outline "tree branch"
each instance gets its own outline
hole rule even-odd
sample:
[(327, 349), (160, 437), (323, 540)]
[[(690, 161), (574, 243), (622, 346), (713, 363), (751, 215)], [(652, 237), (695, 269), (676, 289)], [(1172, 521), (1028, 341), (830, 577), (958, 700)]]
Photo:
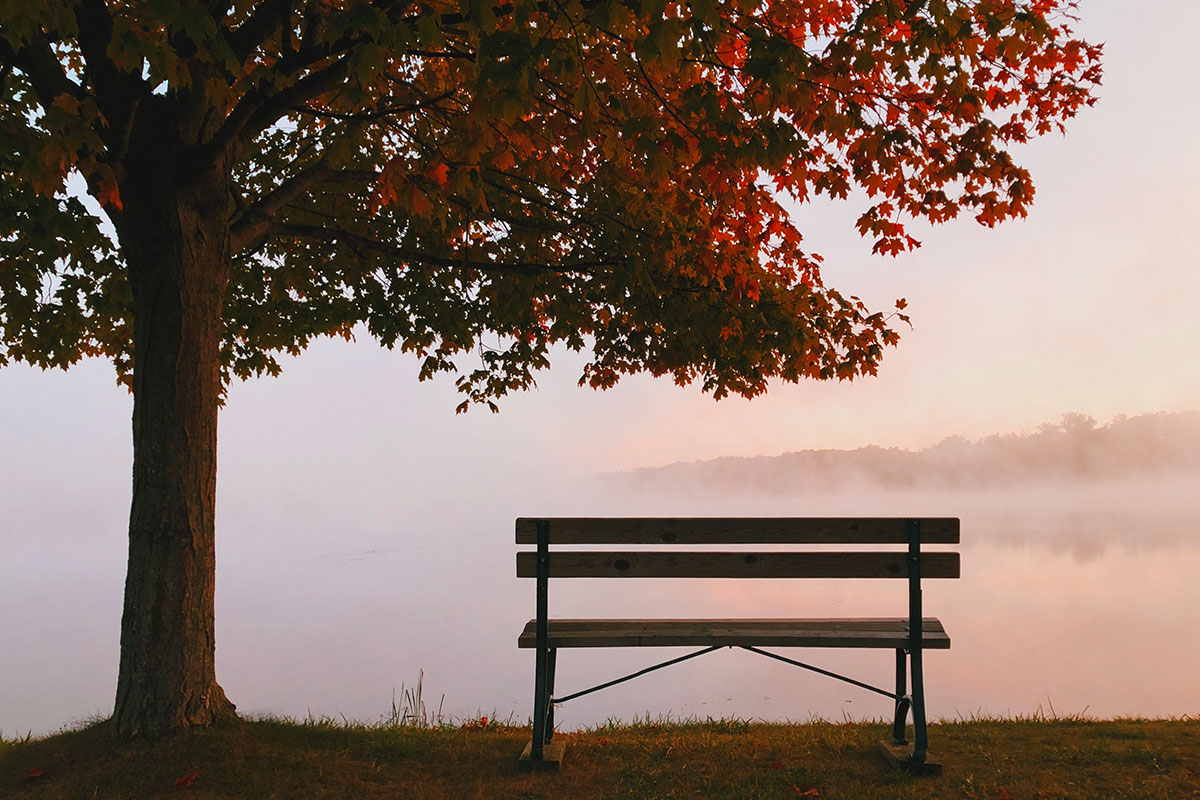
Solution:
[(325, 167), (322, 158), (310, 167), (287, 179), (272, 191), (258, 198), (245, 207), (234, 219), (231, 226), (232, 252), (258, 249), (269, 235), (277, 213), (298, 198), (321, 186), (348, 183), (367, 185), (378, 178), (378, 173), (366, 170), (336, 170)]
[(85, 78), (90, 80), (98, 108), (108, 122), (107, 128), (101, 133), (108, 151), (107, 158), (113, 165), (123, 159), (127, 151), (134, 114), (140, 101), (139, 89), (146, 89), (145, 84), (140, 75), (133, 75), (119, 71), (108, 57), (107, 52), (112, 37), (113, 21), (104, 0), (81, 0), (76, 9), (76, 19), (79, 30), (79, 46), (86, 65)]
[(0, 35), (0, 57), (5, 63), (13, 65), (27, 76), (37, 95), (41, 105), (48, 108), (59, 95), (67, 94), (79, 100), (86, 98), (86, 92), (81, 86), (70, 79), (52, 49), (50, 41), (41, 33), (31, 37), (19, 50), (15, 50), (7, 39)]
[(244, 64), (247, 58), (276, 32), (282, 29), (292, 10), (293, 0), (266, 0), (254, 8), (248, 19), (227, 35), (230, 46), (239, 64)]
[(550, 264), (543, 262), (497, 262), (459, 257), (444, 257), (418, 250), (398, 247), (367, 237), (345, 231), (318, 226), (290, 224), (275, 225), (275, 233), (282, 235), (331, 243), (341, 242), (373, 252), (410, 262), (416, 262), (431, 266), (477, 270), (483, 272), (514, 273), (527, 275), (549, 273), (578, 273), (592, 275), (600, 268), (617, 266), (615, 262), (608, 260), (582, 261), (571, 263)]
[(442, 93), (423, 101), (382, 108), (376, 111), (359, 113), (340, 113), (312, 107), (307, 105), (281, 105), (283, 109), (317, 117), (347, 121), (371, 121), (399, 114), (417, 111), (433, 106), (440, 102), (453, 96), (455, 91), (451, 90)]
[(226, 16), (231, 12), (233, 4), (231, 0), (201, 0), (201, 4), (211, 15), (215, 23), (219, 25)]
[(38, 141), (39, 135), (24, 125), (18, 125), (6, 119), (0, 119), (0, 136), (18, 144), (18, 150), (26, 151)]
[[(343, 50), (339, 59), (304, 76), (291, 85), (273, 94), (262, 92), (256, 88), (246, 93), (230, 113), (204, 149), (209, 156), (213, 157), (240, 143), (247, 142), (278, 120), (289, 107), (302, 104), (312, 97), (337, 85), (345, 77), (347, 66)], [(292, 64), (287, 57), (278, 63), (283, 75), (296, 74), (325, 58), (330, 57), (330, 53), (297, 51)]]
[(348, 66), (348, 60), (344, 55), (335, 62), (306, 75), (267, 99), (247, 121), (242, 131), (244, 140), (252, 139), (279, 119), (282, 113), (341, 84), (346, 77)]

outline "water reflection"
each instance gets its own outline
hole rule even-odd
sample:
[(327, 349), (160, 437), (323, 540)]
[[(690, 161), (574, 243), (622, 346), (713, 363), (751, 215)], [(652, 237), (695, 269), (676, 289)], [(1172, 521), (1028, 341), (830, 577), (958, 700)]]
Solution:
[[(869, 484), (859, 484), (839, 491), (819, 494), (776, 492), (735, 493), (715, 491), (713, 487), (686, 482), (659, 486), (650, 504), (657, 508), (754, 509), (741, 515), (779, 515), (881, 516), (904, 515), (959, 516), (962, 521), (964, 547), (978, 544), (1039, 547), (1087, 561), (1099, 557), (1114, 548), (1127, 552), (1200, 546), (1200, 471), (1086, 481), (1076, 480), (982, 490), (952, 492), (935, 490), (888, 491)], [(608, 476), (615, 493), (642, 501), (646, 486), (630, 484), (628, 475)]]

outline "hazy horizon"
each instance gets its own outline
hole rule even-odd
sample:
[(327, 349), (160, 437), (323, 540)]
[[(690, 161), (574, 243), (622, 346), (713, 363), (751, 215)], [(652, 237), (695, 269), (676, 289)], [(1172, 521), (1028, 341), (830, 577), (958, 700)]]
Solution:
[(733, 492), (798, 495), (862, 490), (908, 490), (937, 488), (961, 491), (991, 491), (1019, 485), (1142, 478), (1152, 481), (1156, 476), (1187, 475), (1200, 481), (1200, 410), (1117, 416), (1104, 425), (1087, 415), (1067, 412), (1056, 422), (1045, 422), (1033, 431), (995, 433), (973, 440), (954, 434), (921, 448), (885, 447), (869, 444), (852, 449), (809, 449), (748, 456), (723, 456), (615, 471), (605, 474), (607, 480), (646, 492)]

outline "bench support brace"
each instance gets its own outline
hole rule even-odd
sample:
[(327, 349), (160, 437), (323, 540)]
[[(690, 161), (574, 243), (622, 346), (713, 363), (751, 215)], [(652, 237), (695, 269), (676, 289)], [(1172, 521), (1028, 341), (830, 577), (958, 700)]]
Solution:
[(721, 649), (721, 646), (713, 646), (651, 666), (630, 674), (562, 697), (552, 697), (551, 704), (560, 704), (630, 680), (656, 670), (669, 666)]
[(896, 700), (898, 696), (890, 692), (833, 672), (798, 661), (748, 645), (739, 645), (740, 648), (761, 655), (832, 678), (839, 680)]
[[(727, 645), (716, 645), (656, 664), (619, 678), (561, 697), (551, 697), (550, 702), (551, 706), (561, 704), (569, 701), (633, 679), (654, 671), (713, 652)], [(728, 645), (728, 647), (736, 647), (829, 677), (836, 679), (896, 700), (905, 705), (905, 712), (909, 702), (908, 698), (839, 674), (748, 645)], [(901, 732), (905, 717), (900, 717)]]

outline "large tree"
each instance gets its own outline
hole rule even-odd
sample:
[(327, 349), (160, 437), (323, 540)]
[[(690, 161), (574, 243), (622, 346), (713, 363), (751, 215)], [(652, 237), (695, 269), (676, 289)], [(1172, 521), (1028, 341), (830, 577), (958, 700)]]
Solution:
[(555, 343), (591, 353), (579, 382), (607, 388), (623, 374), (646, 371), (722, 394), (760, 394), (770, 379), (847, 378), (874, 373), (902, 313), (875, 311), (825, 285), (785, 207), (821, 195), (862, 200), (858, 228), (884, 254), (915, 247), (906, 220), (946, 221), (966, 211), (986, 225), (1026, 213), (1034, 187), (1005, 148), (1061, 125), (1087, 103), (1099, 78), (1099, 48), (1074, 38), (1069, 0), (241, 0), (4, 0), (0, 18), (0, 360), (66, 368), (84, 355), (108, 356), (133, 392), (133, 490), (115, 724), (122, 736), (153, 735), (234, 714), (214, 674), (213, 590), (217, 415), (227, 380), (278, 371), (277, 353), (297, 353), (314, 337), (363, 330), (422, 359), (422, 377), (455, 372), (465, 407), (529, 385)]

